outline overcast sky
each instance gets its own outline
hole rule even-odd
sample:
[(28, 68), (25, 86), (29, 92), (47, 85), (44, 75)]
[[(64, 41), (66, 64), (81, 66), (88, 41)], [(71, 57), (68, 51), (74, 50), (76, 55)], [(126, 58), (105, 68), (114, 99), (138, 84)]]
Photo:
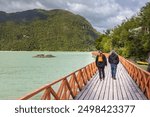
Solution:
[(132, 16), (137, 14), (142, 6), (144, 6), (146, 2), (150, 1), (150, 0), (0, 0), (0, 11), (10, 12), (14, 12), (27, 10), (36, 8), (47, 9), (49, 10), (54, 9), (65, 9), (70, 11), (76, 14), (78, 14), (85, 17), (92, 25), (97, 30), (102, 32), (104, 30), (112, 28), (117, 25), (121, 23), (124, 19), (132, 17)]

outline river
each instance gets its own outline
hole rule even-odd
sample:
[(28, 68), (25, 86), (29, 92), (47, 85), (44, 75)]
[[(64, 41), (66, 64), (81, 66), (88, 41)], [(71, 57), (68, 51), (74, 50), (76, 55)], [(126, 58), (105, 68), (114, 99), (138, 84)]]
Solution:
[[(94, 61), (90, 52), (57, 52), (49, 51), (51, 52), (45, 51), (0, 51), (0, 98), (1, 100), (6, 99), (4, 100), (12, 99), (16, 99), (40, 87), (45, 84), (49, 83), (62, 77), (67, 75), (72, 72), (80, 68), (85, 66), (90, 63)], [(51, 54), (55, 56), (56, 57), (50, 58), (34, 58), (33, 56), (37, 55), (38, 54)]]

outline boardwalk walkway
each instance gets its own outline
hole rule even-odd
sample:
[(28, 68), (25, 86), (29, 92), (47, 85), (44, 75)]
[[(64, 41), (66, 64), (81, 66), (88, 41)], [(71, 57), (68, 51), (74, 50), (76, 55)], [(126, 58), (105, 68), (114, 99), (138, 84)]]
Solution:
[(93, 77), (83, 89), (75, 98), (77, 100), (144, 100), (148, 99), (146, 97), (129, 75), (128, 73), (121, 63), (118, 64), (116, 80), (113, 80), (111, 77), (110, 65), (108, 64), (106, 68), (105, 67), (105, 72), (106, 76), (105, 80), (100, 81), (98, 73)]

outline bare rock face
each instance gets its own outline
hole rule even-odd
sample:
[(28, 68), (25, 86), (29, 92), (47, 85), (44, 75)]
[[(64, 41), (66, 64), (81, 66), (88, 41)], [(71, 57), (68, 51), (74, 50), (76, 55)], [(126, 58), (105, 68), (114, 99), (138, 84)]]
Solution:
[(32, 57), (39, 58), (49, 58), (56, 57), (50, 54), (47, 55), (43, 54), (39, 54), (35, 56)]

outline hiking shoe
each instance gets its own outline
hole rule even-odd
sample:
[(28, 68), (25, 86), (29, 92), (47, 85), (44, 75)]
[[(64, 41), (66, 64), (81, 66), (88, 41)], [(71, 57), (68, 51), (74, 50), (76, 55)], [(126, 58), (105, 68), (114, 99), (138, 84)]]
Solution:
[(115, 76), (113, 79), (116, 80)]

